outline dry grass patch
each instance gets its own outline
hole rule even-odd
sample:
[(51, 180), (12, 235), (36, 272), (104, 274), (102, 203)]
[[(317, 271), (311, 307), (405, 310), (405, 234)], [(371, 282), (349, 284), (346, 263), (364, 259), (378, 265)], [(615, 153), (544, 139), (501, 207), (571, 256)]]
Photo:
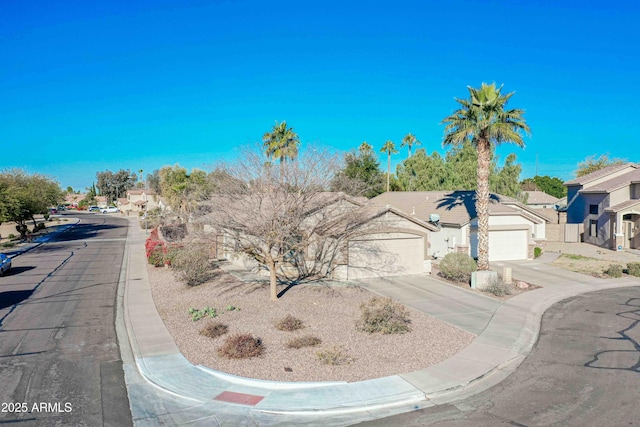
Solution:
[(228, 332), (228, 326), (219, 322), (210, 322), (203, 328), (198, 332), (202, 335), (211, 338), (216, 338), (222, 336)]
[(223, 357), (231, 359), (240, 359), (256, 357), (261, 355), (265, 349), (261, 339), (255, 337), (250, 334), (236, 334), (227, 338), (218, 350), (218, 354)]
[(312, 347), (321, 344), (321, 339), (315, 336), (309, 335), (293, 338), (286, 342), (286, 347), (294, 349), (299, 349), (305, 347)]
[(283, 318), (277, 321), (275, 325), (278, 330), (283, 331), (292, 332), (304, 328), (304, 324), (303, 321), (291, 315), (288, 315)]

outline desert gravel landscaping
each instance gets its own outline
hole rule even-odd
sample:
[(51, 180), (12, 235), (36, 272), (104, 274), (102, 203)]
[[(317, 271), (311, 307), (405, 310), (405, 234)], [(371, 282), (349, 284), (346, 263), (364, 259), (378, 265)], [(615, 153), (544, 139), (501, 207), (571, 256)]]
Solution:
[[(358, 381), (414, 371), (439, 363), (459, 352), (472, 342), (475, 336), (427, 315), (408, 308), (411, 318), (411, 332), (398, 335), (369, 334), (357, 330), (355, 324), (360, 315), (360, 304), (372, 298), (373, 294), (359, 287), (349, 286), (298, 285), (291, 288), (276, 302), (269, 301), (268, 283), (245, 283), (218, 268), (210, 281), (197, 287), (188, 287), (174, 279), (171, 269), (148, 266), (149, 279), (153, 298), (159, 313), (182, 353), (192, 363), (235, 375), (267, 380), (288, 381)], [(217, 351), (226, 337), (238, 333), (249, 333), (262, 340), (265, 350), (262, 356), (246, 359), (226, 359), (218, 356)], [(353, 361), (345, 365), (324, 365), (317, 360), (316, 352), (338, 345), (343, 347)], [(227, 334), (214, 339), (202, 335), (198, 332), (213, 320), (229, 325)], [(286, 344), (291, 338), (311, 335), (320, 338), (322, 342), (318, 346), (295, 349), (287, 348)], [(280, 331), (274, 325), (288, 314), (303, 321), (304, 328), (293, 332)], [(218, 315), (213, 319), (206, 317), (194, 322), (188, 309), (202, 309), (208, 306), (215, 308)]]

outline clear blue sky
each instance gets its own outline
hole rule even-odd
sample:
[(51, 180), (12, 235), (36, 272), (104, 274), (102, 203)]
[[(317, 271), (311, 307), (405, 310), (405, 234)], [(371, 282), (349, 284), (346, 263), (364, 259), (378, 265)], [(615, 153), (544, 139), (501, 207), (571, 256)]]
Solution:
[[(125, 169), (151, 171), (168, 164), (202, 168), (221, 159), (232, 160), (242, 146), (254, 143), (277, 121), (286, 120), (300, 136), (304, 147), (314, 144), (338, 150), (354, 149), (365, 139), (378, 150), (388, 138), (399, 144), (406, 133), (413, 132), (429, 152), (442, 150), (443, 127), (439, 122), (456, 108), (454, 97), (467, 98), (467, 85), (479, 86), (482, 82), (504, 84), (504, 91), (516, 91), (509, 106), (523, 108), (533, 133), (524, 150), (512, 146), (498, 150), (503, 157), (514, 151), (524, 169), (522, 178), (535, 175), (538, 157), (538, 174), (570, 179), (578, 162), (589, 155), (602, 153), (638, 162), (640, 55), (640, 6), (633, 2), (572, 1), (552, 2), (489, 1), (267, 1), (24, 1), (2, 1), (0, 8), (0, 169), (15, 167), (52, 176), (62, 185), (82, 189), (92, 184), (96, 171)], [(407, 156), (404, 148), (394, 162)]]

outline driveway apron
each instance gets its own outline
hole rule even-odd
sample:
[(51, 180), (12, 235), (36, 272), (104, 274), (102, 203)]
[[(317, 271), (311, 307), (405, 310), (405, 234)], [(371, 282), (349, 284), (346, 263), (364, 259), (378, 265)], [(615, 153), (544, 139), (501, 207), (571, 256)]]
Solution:
[(477, 336), (483, 331), (502, 302), (442, 282), (425, 275), (404, 276), (364, 279), (358, 282), (363, 287), (377, 294), (390, 297), (404, 304), (473, 334)]

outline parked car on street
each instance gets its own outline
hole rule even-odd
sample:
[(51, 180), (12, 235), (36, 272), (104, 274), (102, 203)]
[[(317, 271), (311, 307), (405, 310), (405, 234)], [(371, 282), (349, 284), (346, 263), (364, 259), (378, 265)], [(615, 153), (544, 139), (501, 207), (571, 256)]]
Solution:
[(117, 207), (113, 206), (109, 206), (109, 207), (104, 208), (100, 211), (104, 214), (107, 213), (115, 213), (119, 212), (119, 209)]
[(89, 212), (94, 212), (94, 211), (96, 212), (100, 211), (100, 208), (97, 206), (90, 206), (88, 209)]
[(12, 265), (11, 260), (12, 259), (5, 254), (0, 254), (0, 275), (4, 275), (4, 273), (10, 270)]

